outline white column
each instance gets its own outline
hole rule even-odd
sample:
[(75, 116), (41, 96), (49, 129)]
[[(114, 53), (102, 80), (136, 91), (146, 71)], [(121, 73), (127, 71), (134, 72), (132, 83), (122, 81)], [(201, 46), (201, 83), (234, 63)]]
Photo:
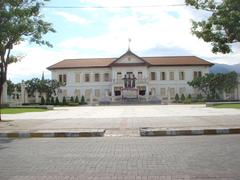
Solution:
[(22, 81), (21, 86), (21, 104), (23, 103), (27, 103), (25, 101), (25, 86), (24, 81)]
[(93, 91), (91, 87), (90, 94), (90, 105), (93, 105)]

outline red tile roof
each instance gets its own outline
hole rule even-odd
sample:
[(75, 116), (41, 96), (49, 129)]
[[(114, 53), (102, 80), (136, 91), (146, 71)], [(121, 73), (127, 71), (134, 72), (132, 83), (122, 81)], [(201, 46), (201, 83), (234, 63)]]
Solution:
[[(200, 66), (212, 66), (213, 64), (207, 61), (202, 59), (195, 56), (169, 56), (165, 57), (142, 57), (142, 59), (146, 61), (149, 65), (150, 66)], [(85, 68), (89, 67), (90, 68), (109, 67), (112, 65), (117, 58), (91, 58), (89, 59), (66, 59), (55, 64), (47, 68), (47, 69), (51, 70), (56, 69), (64, 69), (81, 68)]]
[(150, 64), (154, 66), (190, 66), (203, 65), (212, 66), (213, 64), (207, 61), (202, 59), (195, 56), (168, 56), (164, 57), (144, 57), (142, 58)]

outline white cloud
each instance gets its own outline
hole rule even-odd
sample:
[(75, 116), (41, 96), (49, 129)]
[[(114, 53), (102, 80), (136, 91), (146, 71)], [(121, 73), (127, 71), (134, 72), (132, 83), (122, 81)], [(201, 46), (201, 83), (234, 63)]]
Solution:
[[(118, 53), (123, 50), (127, 48), (127, 42), (128, 38), (132, 38), (132, 46), (133, 50), (140, 52), (160, 46), (171, 47), (180, 47), (184, 49), (189, 50), (194, 53), (205, 50), (209, 51), (209, 45), (206, 45), (203, 41), (199, 41), (196, 37), (192, 36), (190, 32), (191, 26), (190, 18), (192, 17), (191, 11), (188, 11), (181, 7), (171, 7), (173, 8), (164, 9), (161, 11), (155, 8), (151, 9), (135, 9), (131, 11), (128, 15), (124, 14), (118, 14), (114, 15), (108, 19), (107, 26), (107, 32), (97, 36), (88, 37), (88, 38), (81, 36), (63, 41), (60, 45), (61, 48), (66, 48), (91, 49), (96, 50), (103, 51), (107, 53), (112, 52)], [(177, 17), (171, 16), (170, 11), (177, 12)], [(199, 49), (199, 45), (206, 47)], [(161, 55), (161, 52), (158, 53)]]
[[(183, 4), (185, 0), (172, 0), (168, 1), (150, 0), (134, 0), (130, 1), (126, 0), (119, 1), (115, 0), (82, 0), (82, 1), (93, 3), (96, 5), (110, 7), (134, 6), (163, 5), (163, 7), (153, 8), (131, 8), (129, 13), (127, 13), (123, 10), (119, 10), (110, 17), (107, 22), (107, 27), (108, 31), (100, 35), (88, 38), (81, 36), (61, 42), (59, 47), (66, 48), (91, 49), (101, 51), (107, 54), (118, 54), (123, 52), (127, 47), (127, 41), (129, 37), (133, 40), (131, 44), (133, 50), (139, 53), (159, 47), (164, 47), (169, 48), (174, 47), (185, 50), (190, 53), (185, 55), (195, 55), (200, 57), (204, 57), (208, 60), (230, 63), (239, 63), (240, 55), (235, 53), (225, 55), (219, 54), (216, 55), (211, 52), (211, 44), (197, 38), (191, 34), (191, 19), (195, 19), (200, 20), (208, 17), (209, 13), (198, 11), (190, 7), (174, 6), (164, 6), (164, 5), (179, 4)], [(105, 10), (108, 11), (114, 12), (115, 8)], [(174, 16), (170, 13), (175, 13), (175, 16)], [(239, 52), (239, 44), (237, 48)], [(160, 51), (158, 55), (162, 55)]]
[[(225, 55), (211, 53), (211, 45), (200, 40), (191, 34), (191, 23), (190, 19), (198, 17), (200, 19), (208, 16), (207, 14), (201, 13), (191, 8), (185, 7), (163, 7), (157, 8), (132, 8), (127, 11), (119, 9), (104, 9), (105, 16), (101, 17), (101, 13), (96, 13), (95, 25), (94, 22), (92, 28), (99, 28), (98, 20), (102, 18), (104, 17), (105, 27), (107, 30), (97, 34), (82, 35), (79, 31), (79, 36), (69, 39), (61, 39), (61, 42), (53, 49), (48, 49), (40, 47), (30, 47), (25, 43), (16, 47), (15, 52), (22, 52), (27, 56), (20, 62), (9, 66), (9, 78), (14, 79), (21, 77), (30, 77), (41, 76), (43, 70), (46, 72), (47, 67), (65, 58), (100, 57), (115, 57), (119, 56), (127, 50), (128, 42), (128, 38), (132, 38), (131, 49), (138, 54), (145, 55), (142, 53), (156, 49), (170, 49), (176, 47), (172, 50), (176, 56), (176, 49), (181, 49), (189, 55), (195, 55), (216, 63), (222, 63), (233, 64), (240, 63), (240, 57), (239, 48), (239, 44), (234, 47), (235, 52)], [(107, 6), (145, 5), (162, 4), (180, 4), (184, 2), (183, 0), (160, 1), (158, 0), (110, 0), (83, 0), (94, 5)], [(60, 11), (56, 13), (70, 22), (75, 23), (84, 24), (90, 22), (85, 17), (81, 17), (76, 15)], [(158, 52), (153, 54), (161, 56), (165, 52)]]
[(8, 70), (8, 79), (15, 80), (13, 81), (18, 81), (30, 79), (34, 77), (41, 77), (43, 71), (45, 73), (45, 77), (50, 78), (50, 72), (46, 68), (55, 63), (66, 58), (76, 58), (80, 55), (77, 51), (67, 50), (54, 50), (50, 48), (38, 47), (29, 47), (27, 43), (23, 43), (19, 45), (14, 47), (14, 51), (13, 53), (18, 55), (19, 54), (24, 57), (21, 61), (13, 64), (10, 64)]
[(56, 11), (58, 12), (53, 13), (62, 17), (68, 21), (73, 23), (77, 23), (83, 25), (81, 24), (86, 24), (90, 22), (86, 19), (77, 15), (70, 13), (69, 13), (62, 11)]

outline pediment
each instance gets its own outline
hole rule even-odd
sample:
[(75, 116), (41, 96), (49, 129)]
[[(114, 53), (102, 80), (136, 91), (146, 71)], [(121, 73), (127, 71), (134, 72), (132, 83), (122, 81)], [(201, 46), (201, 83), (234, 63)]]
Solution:
[(148, 64), (147, 62), (140, 57), (136, 55), (129, 50), (127, 52), (115, 60), (111, 65), (114, 66), (114, 65), (117, 66), (125, 65), (123, 66), (132, 65), (144, 65)]

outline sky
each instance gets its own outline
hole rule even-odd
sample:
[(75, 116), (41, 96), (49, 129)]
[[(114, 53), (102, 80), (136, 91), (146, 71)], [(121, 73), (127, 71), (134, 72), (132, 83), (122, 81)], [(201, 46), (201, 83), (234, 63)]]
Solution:
[[(64, 7), (68, 6), (75, 7), (110, 7), (108, 8), (43, 8), (42, 12), (45, 21), (52, 23), (54, 28), (57, 32), (47, 34), (44, 39), (50, 41), (53, 46), (53, 48), (31, 44), (26, 41), (14, 46), (12, 53), (22, 57), (21, 62), (9, 65), (8, 78), (16, 83), (36, 77), (40, 78), (44, 72), (45, 78), (51, 78), (51, 72), (45, 68), (64, 59), (77, 58), (112, 57), (119, 57), (128, 50), (128, 39), (131, 38), (131, 50), (139, 56), (183, 56), (194, 55), (214, 63), (235, 64), (240, 63), (240, 44), (235, 44), (232, 46), (233, 52), (226, 55), (220, 54), (213, 54), (211, 51), (211, 44), (207, 43), (191, 34), (191, 19), (198, 20), (206, 19), (209, 15), (209, 13), (185, 6), (168, 6), (173, 5), (184, 4), (184, 0), (121, 0), (52, 0), (44, 5), (51, 7)], [(118, 8), (124, 6), (130, 6), (130, 8)]]

